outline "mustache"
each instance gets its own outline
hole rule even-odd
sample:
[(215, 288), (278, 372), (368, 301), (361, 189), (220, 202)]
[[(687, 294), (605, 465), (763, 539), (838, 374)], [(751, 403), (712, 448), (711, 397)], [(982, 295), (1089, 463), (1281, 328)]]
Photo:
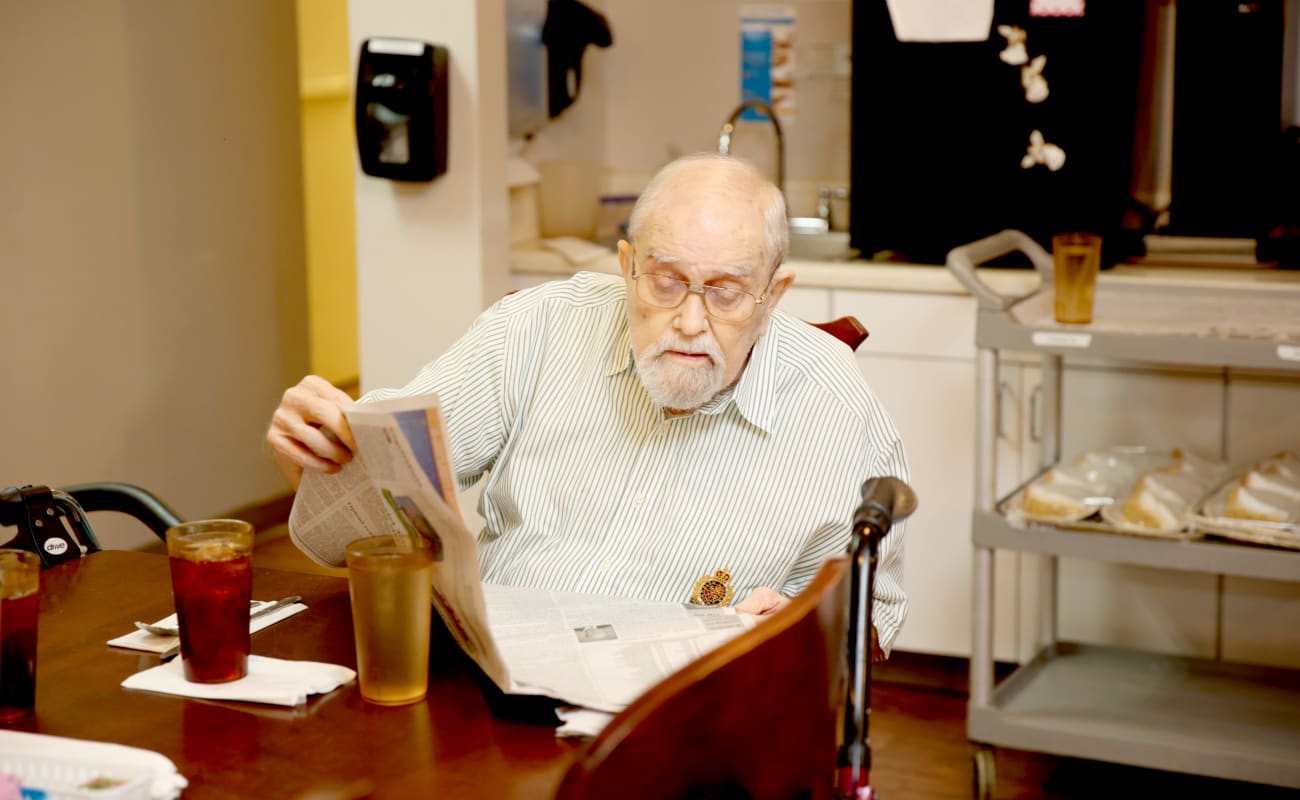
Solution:
[(710, 337), (700, 337), (694, 340), (688, 340), (674, 333), (668, 333), (648, 348), (645, 357), (650, 359), (657, 358), (670, 350), (691, 354), (707, 355), (713, 363), (718, 364), (722, 363), (723, 355), (721, 349), (717, 342)]

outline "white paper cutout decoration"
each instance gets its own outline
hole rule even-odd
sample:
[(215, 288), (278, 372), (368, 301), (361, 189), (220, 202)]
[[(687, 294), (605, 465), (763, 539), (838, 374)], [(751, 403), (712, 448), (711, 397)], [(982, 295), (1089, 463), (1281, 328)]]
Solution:
[(1038, 55), (1027, 64), (1021, 67), (1021, 81), (1026, 93), (1026, 99), (1031, 103), (1039, 103), (1048, 98), (1049, 91), (1047, 82), (1042, 73), (1046, 63), (1046, 55)]
[(1039, 164), (1046, 165), (1050, 171), (1057, 171), (1064, 165), (1066, 158), (1065, 150), (1056, 145), (1046, 142), (1041, 131), (1034, 129), (1030, 135), (1030, 144), (1025, 155), (1021, 161), (1022, 168), (1029, 169)]
[(997, 32), (1008, 40), (1007, 48), (999, 53), (999, 58), (1004, 62), (1011, 65), (1022, 65), (1029, 61), (1025, 44), (1027, 36), (1026, 32), (1018, 26), (1012, 25), (997, 25)]

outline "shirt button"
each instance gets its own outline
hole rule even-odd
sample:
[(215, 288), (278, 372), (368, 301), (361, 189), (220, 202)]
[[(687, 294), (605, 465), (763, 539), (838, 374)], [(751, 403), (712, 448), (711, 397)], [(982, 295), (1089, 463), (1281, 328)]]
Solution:
[(645, 503), (645, 499), (646, 499), (644, 494), (637, 494), (634, 498), (633, 502), (637, 506), (641, 506)]
[(612, 567), (612, 560), (607, 559), (600, 562), (600, 568), (604, 571), (609, 571)]

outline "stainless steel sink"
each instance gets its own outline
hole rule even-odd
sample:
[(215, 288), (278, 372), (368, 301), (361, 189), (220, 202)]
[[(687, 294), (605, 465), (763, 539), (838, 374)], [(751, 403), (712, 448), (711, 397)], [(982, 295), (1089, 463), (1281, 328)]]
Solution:
[(790, 243), (789, 259), (794, 260), (838, 261), (850, 260), (858, 256), (858, 251), (850, 246), (848, 232), (830, 230), (827, 221), (817, 217), (793, 217), (789, 219)]

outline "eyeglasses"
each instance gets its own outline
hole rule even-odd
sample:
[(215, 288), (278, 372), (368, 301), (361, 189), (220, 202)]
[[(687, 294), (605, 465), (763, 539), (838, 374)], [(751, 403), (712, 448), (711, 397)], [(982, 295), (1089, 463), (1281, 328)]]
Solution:
[(636, 274), (636, 254), (634, 246), (632, 250), (633, 278), (636, 283), (638, 297), (647, 304), (660, 309), (674, 309), (681, 305), (690, 292), (700, 295), (708, 315), (720, 321), (731, 323), (740, 323), (749, 319), (766, 298), (767, 288), (759, 297), (742, 290), (707, 284), (699, 285), (674, 277), (652, 272)]

